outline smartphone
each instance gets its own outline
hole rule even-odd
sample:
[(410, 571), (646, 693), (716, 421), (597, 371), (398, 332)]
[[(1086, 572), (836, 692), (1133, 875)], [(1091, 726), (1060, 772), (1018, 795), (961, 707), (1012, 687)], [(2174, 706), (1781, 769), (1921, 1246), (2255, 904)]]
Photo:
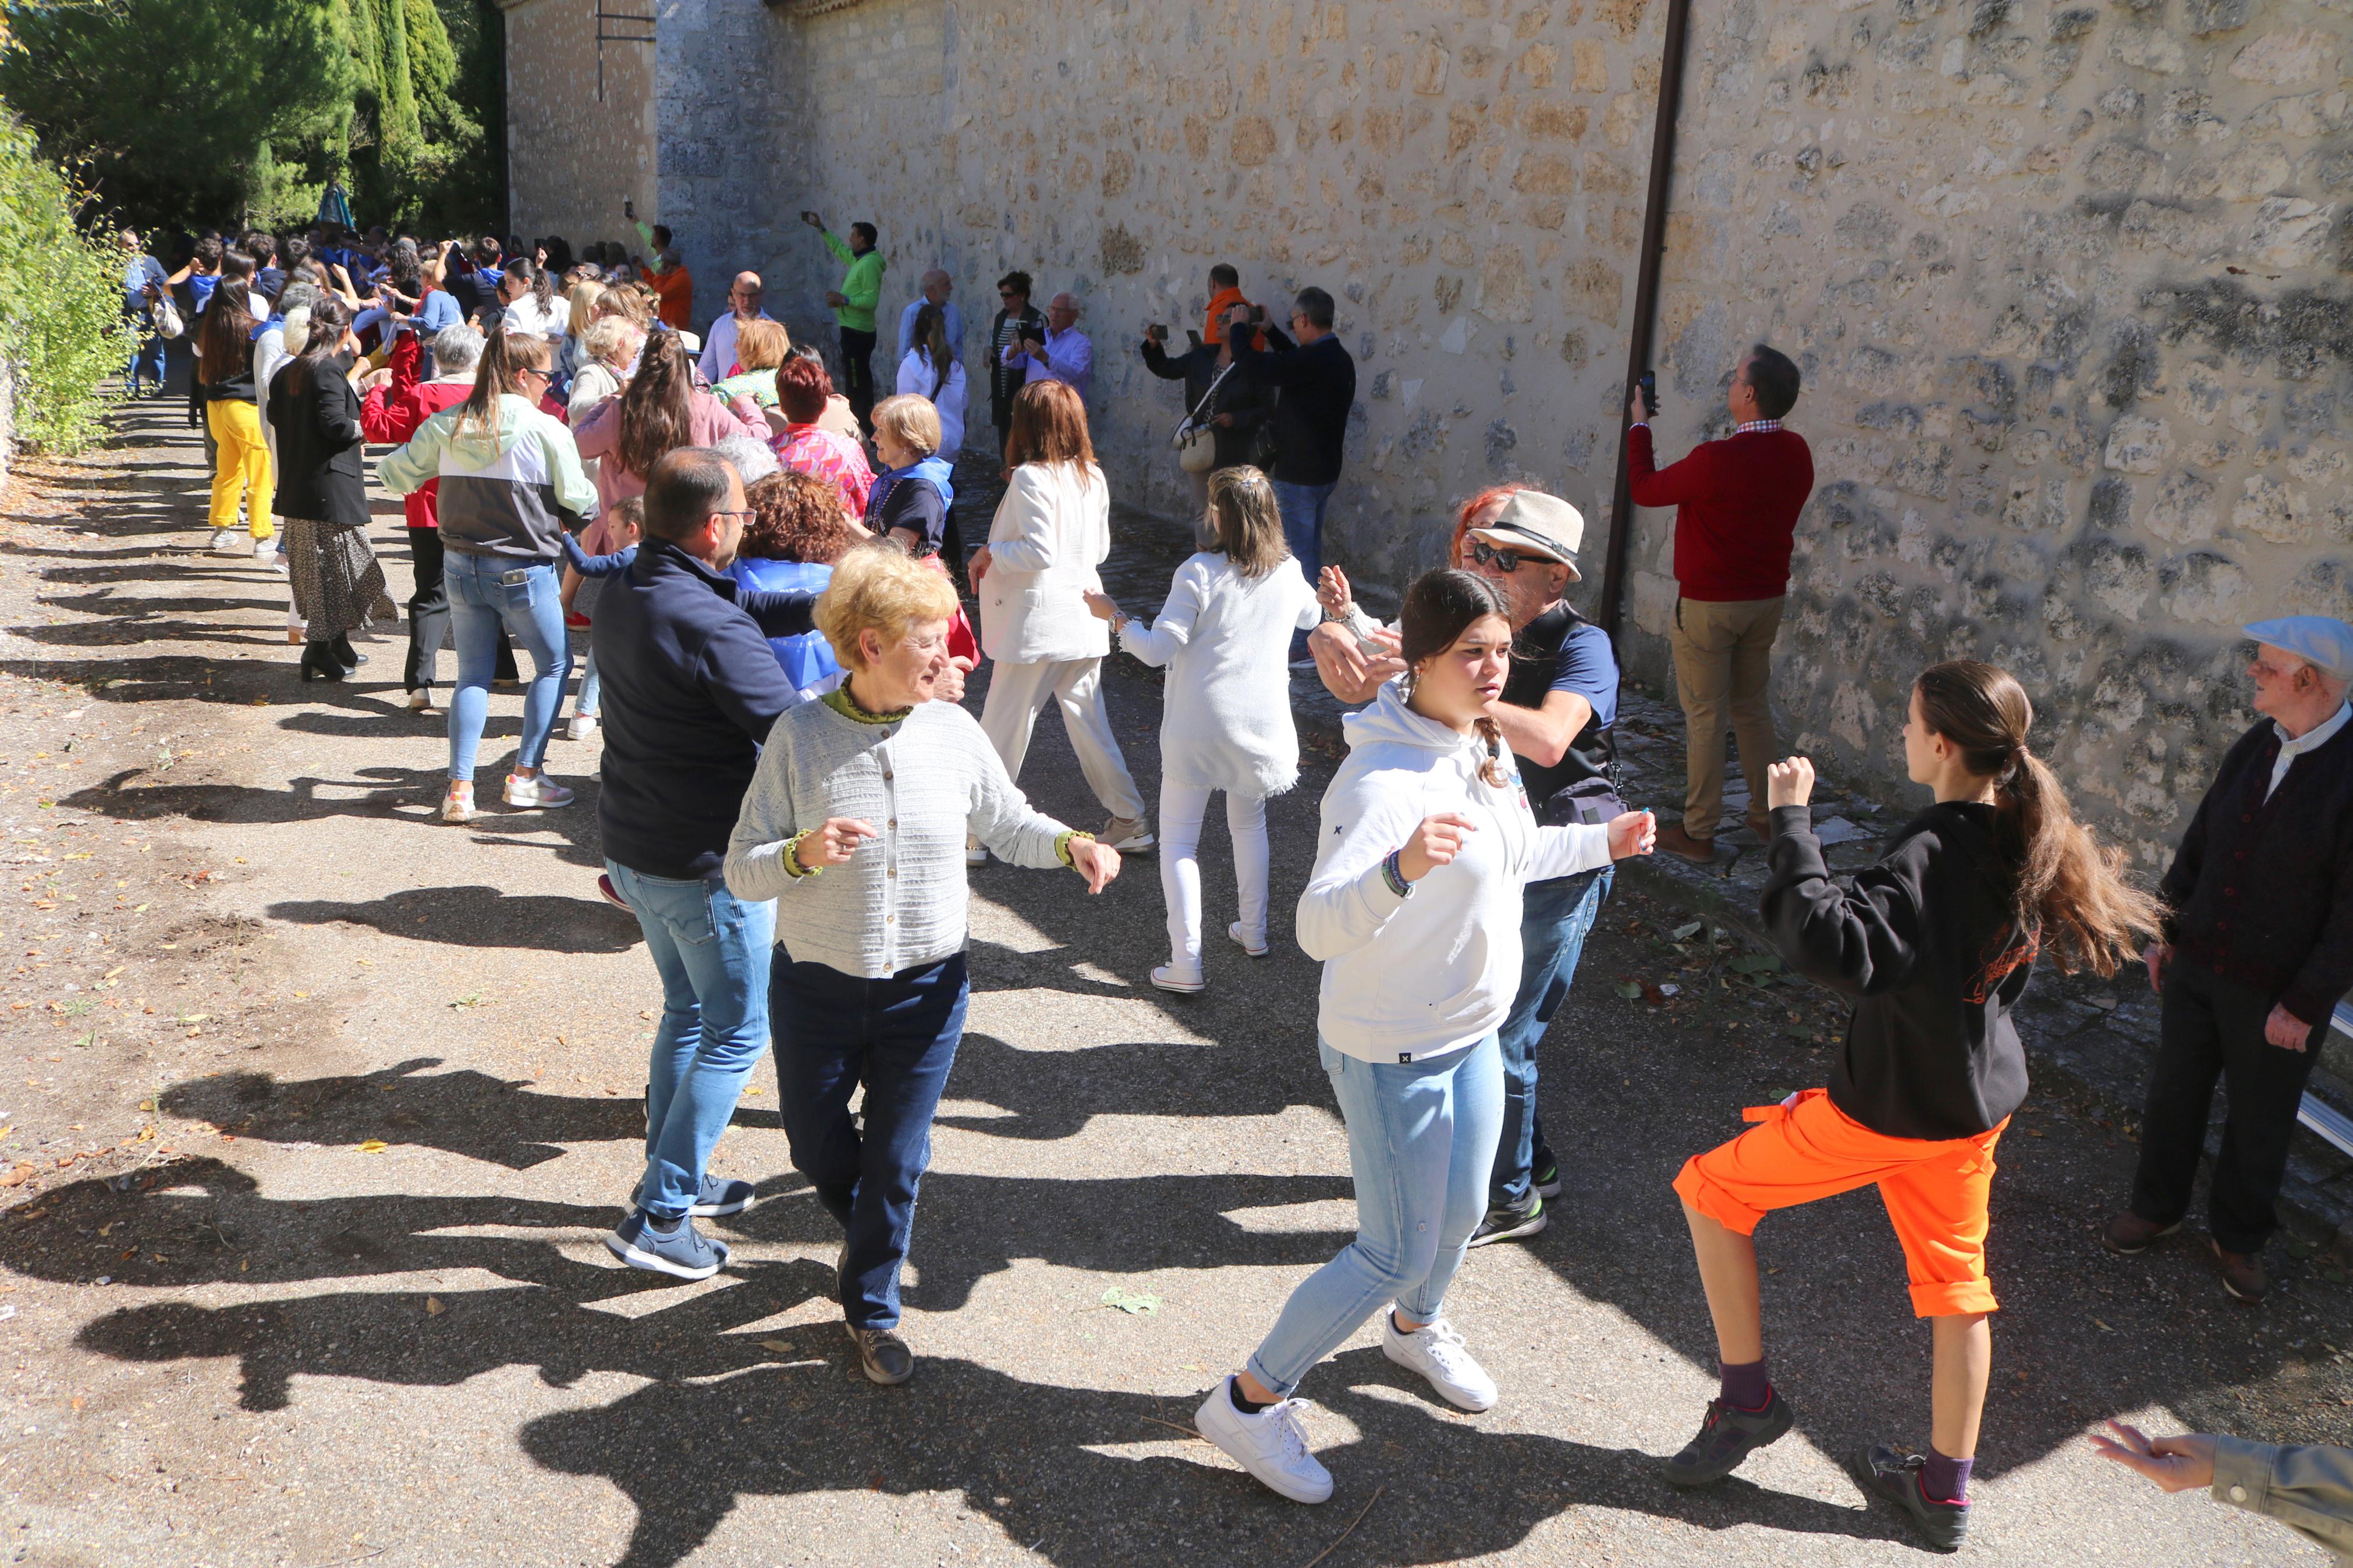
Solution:
[(1645, 371), (1637, 380), (1637, 388), (1642, 401), (1646, 417), (1655, 417), (1658, 406), (1655, 372)]
[(632, 221), (636, 218), (633, 198), (624, 198), (624, 211), (625, 218)]
[(1168, 327), (1162, 323), (1155, 323), (1148, 326), (1146, 330), (1147, 336), (1155, 342), (1166, 343), (1168, 334)]

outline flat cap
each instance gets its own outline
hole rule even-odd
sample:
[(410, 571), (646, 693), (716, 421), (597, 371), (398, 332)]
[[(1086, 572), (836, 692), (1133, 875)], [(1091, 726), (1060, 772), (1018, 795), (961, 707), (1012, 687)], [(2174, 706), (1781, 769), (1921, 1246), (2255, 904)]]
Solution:
[(2290, 616), (2254, 623), (2242, 627), (2243, 634), (2260, 643), (2275, 647), (2295, 656), (2339, 679), (2353, 679), (2353, 626), (2337, 618), (2316, 616)]

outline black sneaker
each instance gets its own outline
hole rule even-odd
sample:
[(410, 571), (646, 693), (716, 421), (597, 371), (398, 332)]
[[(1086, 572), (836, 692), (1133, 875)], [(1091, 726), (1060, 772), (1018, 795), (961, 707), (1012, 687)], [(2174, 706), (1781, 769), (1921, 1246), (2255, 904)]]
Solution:
[(1563, 1184), (1556, 1161), (1548, 1158), (1539, 1159), (1533, 1179), (1533, 1188), (1539, 1196), (1546, 1199), (1557, 1199), (1563, 1192)]
[(857, 1349), (864, 1374), (873, 1383), (886, 1386), (904, 1384), (912, 1378), (913, 1368), (912, 1352), (902, 1338), (892, 1330), (861, 1330), (853, 1324), (844, 1324)]
[(1750, 1453), (1775, 1441), (1791, 1429), (1795, 1421), (1789, 1405), (1775, 1388), (1764, 1408), (1751, 1412), (1729, 1405), (1720, 1399), (1710, 1400), (1702, 1428), (1680, 1452), (1663, 1462), (1663, 1478), (1671, 1484), (1685, 1488), (1709, 1485), (1728, 1476)]
[(1900, 1454), (1883, 1445), (1875, 1445), (1855, 1458), (1855, 1477), (1867, 1495), (1894, 1504), (1908, 1514), (1918, 1535), (1931, 1549), (1948, 1552), (1959, 1549), (1968, 1541), (1969, 1507), (1968, 1501), (1950, 1502), (1926, 1497), (1923, 1483), (1926, 1458), (1916, 1454)]
[(1489, 1210), (1466, 1245), (1474, 1248), (1493, 1243), (1531, 1237), (1546, 1229), (1549, 1222), (1542, 1197), (1532, 1195), (1527, 1208), (1497, 1207)]

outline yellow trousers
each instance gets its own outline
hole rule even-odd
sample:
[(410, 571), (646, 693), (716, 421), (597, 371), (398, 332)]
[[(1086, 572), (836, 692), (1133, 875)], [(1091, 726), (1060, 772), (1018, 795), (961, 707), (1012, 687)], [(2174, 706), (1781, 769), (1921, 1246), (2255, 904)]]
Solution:
[(257, 541), (270, 539), (274, 533), (270, 510), (274, 483), (269, 457), (255, 404), (225, 398), (207, 404), (207, 426), (216, 443), (217, 454), (211, 491), (210, 523), (215, 530), (234, 528), (240, 499), (245, 500), (251, 537)]

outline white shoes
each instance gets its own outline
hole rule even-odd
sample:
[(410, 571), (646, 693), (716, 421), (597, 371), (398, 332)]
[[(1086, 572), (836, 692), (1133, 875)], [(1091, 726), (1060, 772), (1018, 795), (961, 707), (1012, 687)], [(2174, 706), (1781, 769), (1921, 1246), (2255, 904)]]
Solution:
[(441, 819), (447, 823), (470, 823), (478, 816), (473, 791), (469, 787), (463, 790), (452, 788), (446, 795), (440, 812)]
[(1250, 933), (1246, 932), (1240, 921), (1229, 923), (1228, 936), (1251, 958), (1263, 958), (1271, 949), (1263, 932), (1258, 933), (1254, 941)]
[(407, 692), (405, 703), (406, 710), (412, 713), (424, 713), (431, 709), (431, 695), (427, 689), (418, 689)]
[(575, 712), (569, 722), (566, 731), (567, 739), (576, 742), (586, 740), (595, 733), (598, 721), (597, 714), (592, 712), (585, 713)]
[(968, 837), (965, 851), (965, 859), (968, 866), (976, 867), (987, 865), (989, 858), (988, 851), (975, 839)]
[(1155, 967), (1150, 973), (1151, 983), (1159, 989), (1175, 993), (1189, 994), (1206, 992), (1206, 978), (1197, 970), (1188, 974), (1174, 963)]
[(574, 792), (555, 783), (543, 772), (527, 778), (511, 773), (506, 779), (503, 795), (504, 804), (521, 809), (538, 809), (560, 807), (570, 804), (574, 798)]
[(1460, 1335), (1442, 1318), (1409, 1334), (1398, 1331), (1392, 1308), (1382, 1314), (1384, 1353), (1394, 1363), (1424, 1377), (1440, 1396), (1460, 1408), (1475, 1413), (1491, 1410), (1500, 1396), (1493, 1380), (1468, 1352)]
[(1246, 1414), (1232, 1404), (1229, 1377), (1214, 1387), (1196, 1415), (1197, 1431), (1240, 1464), (1250, 1475), (1279, 1494), (1300, 1503), (1321, 1503), (1333, 1492), (1333, 1479), (1309, 1449), (1297, 1414), (1306, 1402), (1293, 1398), (1278, 1403), (1255, 1415)]
[(226, 528), (214, 531), (206, 547), (211, 553), (223, 556), (250, 558), (256, 553), (255, 542), (248, 531), (232, 528)]
[(1151, 828), (1141, 819), (1114, 818), (1107, 820), (1103, 829), (1096, 836), (1099, 842), (1113, 849), (1124, 852), (1153, 847), (1157, 842)]

